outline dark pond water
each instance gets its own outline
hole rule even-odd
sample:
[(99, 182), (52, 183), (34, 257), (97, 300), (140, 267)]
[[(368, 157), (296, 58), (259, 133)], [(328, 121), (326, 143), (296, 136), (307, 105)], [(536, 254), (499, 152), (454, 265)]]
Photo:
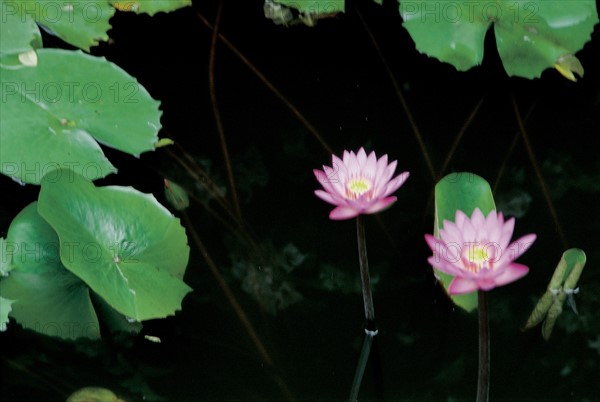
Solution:
[[(531, 267), (528, 277), (489, 293), (491, 321), (491, 401), (600, 401), (600, 286), (598, 240), (600, 188), (599, 148), (600, 68), (598, 32), (578, 56), (586, 69), (585, 79), (573, 84), (549, 69), (537, 80), (507, 78), (488, 32), (484, 65), (465, 73), (417, 53), (392, 3), (382, 8), (368, 1), (350, 2), (346, 14), (310, 27), (278, 27), (263, 18), (261, 1), (225, 3), (220, 32), (298, 110), (336, 154), (364, 146), (398, 161), (399, 170), (412, 172), (392, 209), (365, 219), (378, 331), (361, 390), (360, 400), (399, 401), (474, 401), (477, 373), (477, 317), (454, 307), (437, 284), (426, 260), (430, 254), (422, 236), (432, 230), (434, 176), (457, 171), (471, 171), (487, 179), (494, 186), (497, 204), (507, 215), (518, 215), (515, 236), (537, 232), (538, 241), (519, 261)], [(131, 185), (165, 202), (161, 180), (166, 176), (180, 183), (197, 197), (187, 212), (186, 224), (192, 253), (185, 280), (193, 288), (175, 317), (145, 323), (139, 337), (104, 335), (103, 342), (63, 342), (23, 330), (14, 321), (0, 337), (1, 399), (9, 401), (63, 401), (70, 392), (88, 385), (108, 387), (127, 400), (201, 401), (206, 400), (273, 401), (277, 400), (328, 401), (347, 399), (362, 341), (364, 321), (354, 222), (328, 220), (330, 207), (312, 194), (318, 186), (311, 169), (330, 163), (330, 155), (296, 115), (221, 41), (216, 48), (215, 87), (245, 225), (235, 226), (228, 215), (174, 159), (188, 155), (207, 170), (219, 187), (227, 188), (227, 175), (208, 90), (208, 67), (211, 33), (191, 8), (153, 18), (120, 14), (113, 19), (112, 44), (93, 49), (135, 76), (162, 103), (164, 135), (175, 139), (180, 146), (143, 155), (139, 160), (109, 149), (105, 152), (120, 171), (98, 183)], [(579, 316), (565, 308), (548, 343), (542, 339), (539, 327), (526, 332), (520, 331), (538, 297), (542, 295), (564, 249), (578, 246), (588, 254), (577, 297)], [(0, 231), (4, 236), (13, 217), (38, 195), (38, 187), (23, 187), (1, 176)], [(265, 349), (262, 354), (226, 297), (189, 233), (195, 230)], [(435, 172), (433, 176), (409, 119), (387, 73), (386, 66), (397, 81)], [(515, 104), (523, 119), (532, 154), (528, 153), (515, 117)], [(558, 220), (554, 220), (532, 161), (538, 165)], [(216, 9), (199, 1), (195, 9), (212, 22)], [(464, 134), (455, 151), (448, 156), (464, 125)], [(143, 335), (160, 336), (161, 344), (149, 342)], [(49, 36), (45, 46), (65, 46)], [(369, 35), (373, 35), (385, 61), (380, 56)]]

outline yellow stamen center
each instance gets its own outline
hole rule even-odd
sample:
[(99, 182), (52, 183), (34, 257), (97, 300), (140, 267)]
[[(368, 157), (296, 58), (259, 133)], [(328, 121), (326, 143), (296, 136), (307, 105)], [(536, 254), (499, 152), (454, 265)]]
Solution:
[(366, 193), (371, 189), (371, 185), (370, 181), (362, 177), (349, 180), (347, 184), (347, 195), (349, 198), (356, 199)]
[(464, 267), (469, 271), (476, 273), (480, 271), (484, 267), (491, 268), (490, 264), (489, 257), (487, 251), (485, 247), (475, 246), (471, 248), (467, 248), (463, 261), (464, 263)]
[(474, 247), (472, 251), (469, 256), (470, 261), (479, 265), (487, 259), (487, 253), (485, 249), (481, 247)]

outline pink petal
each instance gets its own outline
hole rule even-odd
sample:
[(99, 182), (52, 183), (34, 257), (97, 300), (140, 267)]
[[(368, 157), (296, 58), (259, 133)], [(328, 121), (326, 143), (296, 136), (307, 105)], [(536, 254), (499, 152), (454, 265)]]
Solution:
[(387, 154), (384, 154), (377, 162), (377, 167), (375, 176), (375, 180), (376, 182), (382, 179), (385, 171), (388, 165), (388, 158)]
[(343, 220), (353, 218), (359, 215), (359, 212), (355, 209), (348, 206), (338, 206), (338, 207), (331, 211), (329, 215), (329, 218), (333, 220)]
[(463, 244), (462, 235), (460, 231), (456, 225), (450, 221), (444, 220), (443, 225), (443, 229), (440, 231), (441, 237), (444, 241), (449, 243), (454, 242), (458, 243), (461, 245)]
[(313, 172), (318, 182), (321, 183), (327, 179), (327, 176), (325, 172), (317, 169), (313, 169)]
[(343, 153), (343, 157), (342, 157), (344, 164), (348, 164), (349, 163), (351, 159), (355, 159), (355, 155), (354, 152), (345, 150)]
[(342, 181), (332, 177), (322, 181), (320, 183), (324, 190), (331, 194), (331, 195), (340, 199), (344, 199), (344, 190), (343, 186)]
[(385, 169), (383, 174), (381, 178), (381, 183), (380, 183), (382, 186), (386, 184), (392, 177), (396, 169), (397, 165), (397, 161), (392, 161)]
[(465, 220), (467, 220), (468, 219), (466, 215), (463, 211), (459, 210), (457, 210), (455, 220), (455, 224), (456, 224), (458, 228), (462, 230), (462, 228), (464, 225)]
[(396, 191), (399, 187), (401, 187), (408, 178), (410, 174), (409, 172), (403, 172), (391, 181), (389, 183), (386, 187), (386, 188), (382, 196), (387, 196), (392, 193)]
[[(477, 207), (473, 212), (471, 218), (471, 223), (472, 221), (474, 227), (480, 227), (484, 226), (485, 220), (485, 218), (481, 210)], [(491, 211), (490, 214), (494, 213), (494, 211)]]
[(338, 205), (340, 204), (339, 200), (337, 200), (329, 193), (322, 190), (315, 190), (315, 195), (321, 199), (329, 203), (334, 205)]
[(388, 207), (394, 202), (398, 199), (394, 196), (391, 197), (389, 197), (381, 199), (376, 202), (364, 211), (365, 213), (370, 214), (378, 212)]
[(501, 233), (499, 238), (498, 241), (501, 246), (501, 247), (506, 248), (508, 245), (513, 234), (515, 222), (515, 218), (511, 218), (505, 223), (504, 224), (501, 229)]
[(513, 242), (507, 247), (502, 256), (502, 263), (507, 263), (515, 260), (527, 250), (533, 243), (536, 239), (537, 236), (534, 234), (527, 234)]
[(479, 289), (478, 284), (474, 280), (467, 278), (457, 276), (453, 279), (448, 288), (448, 293), (452, 295), (464, 294), (473, 292)]
[(368, 157), (365, 165), (363, 168), (363, 173), (367, 176), (373, 178), (375, 178), (376, 171), (377, 169), (377, 160), (376, 156), (374, 152), (371, 152)]
[(502, 273), (494, 278), (494, 282), (496, 283), (496, 286), (502, 286), (515, 281), (521, 278), (527, 274), (529, 270), (527, 266), (520, 264), (516, 263), (512, 263), (505, 267)]
[(365, 167), (367, 159), (367, 156), (365, 151), (363, 147), (361, 147), (358, 152), (356, 156), (358, 161), (358, 164), (362, 170)]

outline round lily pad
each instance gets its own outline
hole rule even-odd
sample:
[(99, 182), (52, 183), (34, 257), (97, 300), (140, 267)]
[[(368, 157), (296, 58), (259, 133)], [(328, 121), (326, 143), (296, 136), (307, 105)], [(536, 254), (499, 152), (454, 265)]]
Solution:
[(2, 91), (2, 118), (0, 122), (0, 172), (21, 182), (39, 184), (41, 179), (46, 173), (59, 168), (68, 168), (92, 181), (117, 171), (104, 155), (98, 142), (136, 156), (145, 151), (154, 150), (158, 132), (161, 126), (159, 105), (136, 80), (119, 67), (105, 59), (87, 55), (80, 51), (75, 52), (52, 49), (40, 49), (37, 54), (39, 59), (37, 68), (23, 68), (16, 70), (3, 70), (0, 76)]
[(107, 32), (111, 27), (109, 21), (115, 11), (106, 0), (60, 1), (38, 0), (12, 0), (6, 2), (10, 13), (17, 13), (21, 18), (29, 14), (38, 24), (42, 25), (65, 41), (88, 52), (92, 46), (98, 45), (99, 41), (109, 40)]
[(467, 0), (455, 1), (419, 2), (402, 0), (400, 4), (400, 12), (404, 21), (403, 25), (409, 32), (419, 51), (454, 66), (462, 72), (482, 62), (484, 38), (489, 27), (493, 24), (499, 53), (507, 74), (531, 78), (539, 77), (546, 68), (555, 66), (561, 57), (573, 55), (578, 51), (590, 40), (594, 25), (598, 22), (595, 0), (585, 0), (568, 2), (559, 0), (532, 0), (524, 1), (502, 0), (486, 0), (475, 2)]
[[(4, 243), (3, 258), (7, 260), (11, 268), (8, 276), (0, 279), (0, 294), (13, 302), (10, 314), (21, 326), (47, 335), (70, 339), (76, 339), (82, 337), (95, 339), (100, 337), (98, 320), (91, 301), (88, 286), (64, 267), (60, 261), (59, 250), (59, 240), (55, 232), (37, 212), (37, 202), (34, 202), (21, 211), (12, 222)], [(4, 304), (0, 312), (3, 313)]]
[(184, 230), (179, 221), (151, 195), (142, 193), (130, 187), (111, 186), (98, 188), (83, 177), (68, 170), (58, 170), (44, 177), (39, 198), (38, 212), (59, 235), (61, 248), (61, 260), (65, 267), (80, 278), (112, 307), (131, 319), (139, 321), (165, 317), (180, 309), (182, 299), (192, 289), (182, 281), (189, 255), (189, 248)]

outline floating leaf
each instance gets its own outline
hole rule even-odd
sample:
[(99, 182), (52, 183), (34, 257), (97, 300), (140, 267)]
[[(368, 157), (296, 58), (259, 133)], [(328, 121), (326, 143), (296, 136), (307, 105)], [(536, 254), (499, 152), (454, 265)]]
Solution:
[(42, 41), (41, 34), (38, 27), (30, 15), (21, 15), (18, 9), (18, 5), (11, 1), (0, 0), (0, 6), (2, 22), (0, 25), (0, 66), (12, 66), (20, 64), (27, 66), (31, 66), (34, 59), (30, 52), (36, 53), (34, 49), (42, 47)]
[(2, 118), (0, 122), (0, 172), (22, 182), (38, 184), (45, 174), (61, 167), (70, 169), (93, 181), (117, 170), (106, 158), (97, 142), (137, 156), (143, 152), (153, 150), (158, 138), (157, 134), (161, 126), (159, 105), (137, 81), (119, 67), (105, 59), (87, 55), (80, 51), (75, 52), (51, 49), (39, 49), (39, 65), (35, 68), (2, 71), (0, 78), (2, 89)]
[(454, 66), (462, 72), (482, 62), (484, 38), (489, 27), (493, 25), (499, 54), (508, 75), (535, 78), (540, 76), (544, 69), (558, 65), (561, 57), (574, 54), (581, 49), (590, 38), (594, 26), (598, 21), (595, 0), (566, 1), (558, 0), (485, 0), (474, 2), (468, 0), (452, 1), (425, 1), (420, 2), (400, 0), (400, 12), (404, 21), (403, 25), (409, 32), (419, 51)]
[[(439, 237), (439, 230), (443, 228), (443, 224), (444, 220), (454, 222), (457, 210), (463, 211), (467, 216), (471, 216), (475, 208), (479, 208), (486, 216), (492, 211), (496, 209), (490, 186), (488, 182), (479, 176), (468, 172), (451, 173), (438, 182), (435, 188), (435, 206), (434, 229), (434, 236)], [(471, 311), (477, 307), (477, 292), (467, 293), (469, 294), (457, 295), (449, 295), (455, 304), (467, 311)], [(453, 278), (452, 276), (436, 270), (435, 273), (447, 291), (450, 283)]]
[(107, 32), (111, 27), (109, 20), (114, 14), (114, 9), (104, 0), (55, 1), (51, 0), (13, 0), (5, 2), (11, 6), (11, 12), (15, 12), (21, 17), (29, 15), (38, 23), (46, 27), (66, 42), (89, 52), (91, 47), (99, 44), (99, 42), (108, 40)]
[(170, 12), (187, 6), (191, 6), (192, 4), (191, 0), (117, 0), (110, 0), (110, 2), (117, 10), (128, 12), (134, 12), (139, 14), (146, 13), (152, 16), (153, 15), (159, 12)]
[(180, 309), (182, 299), (191, 289), (182, 280), (189, 256), (189, 248), (184, 230), (177, 219), (151, 195), (142, 193), (130, 187), (113, 186), (98, 188), (81, 176), (70, 172), (61, 171), (56, 180), (49, 174), (42, 181), (38, 210), (59, 235), (62, 250), (67, 245), (71, 246), (69, 250), (61, 252), (61, 260), (65, 267), (79, 277), (109, 304), (124, 315), (138, 321), (165, 317)]
[[(46, 335), (55, 336), (67, 339), (75, 339), (82, 337), (95, 339), (100, 337), (98, 320), (90, 299), (88, 287), (61, 264), (59, 253), (59, 240), (55, 232), (37, 212), (37, 203), (34, 202), (22, 210), (11, 223), (6, 240), (5, 257), (10, 258), (12, 269), (8, 277), (2, 278), (0, 284), (0, 294), (4, 297), (14, 300), (11, 315), (24, 327)], [(4, 304), (0, 310), (4, 314)]]

